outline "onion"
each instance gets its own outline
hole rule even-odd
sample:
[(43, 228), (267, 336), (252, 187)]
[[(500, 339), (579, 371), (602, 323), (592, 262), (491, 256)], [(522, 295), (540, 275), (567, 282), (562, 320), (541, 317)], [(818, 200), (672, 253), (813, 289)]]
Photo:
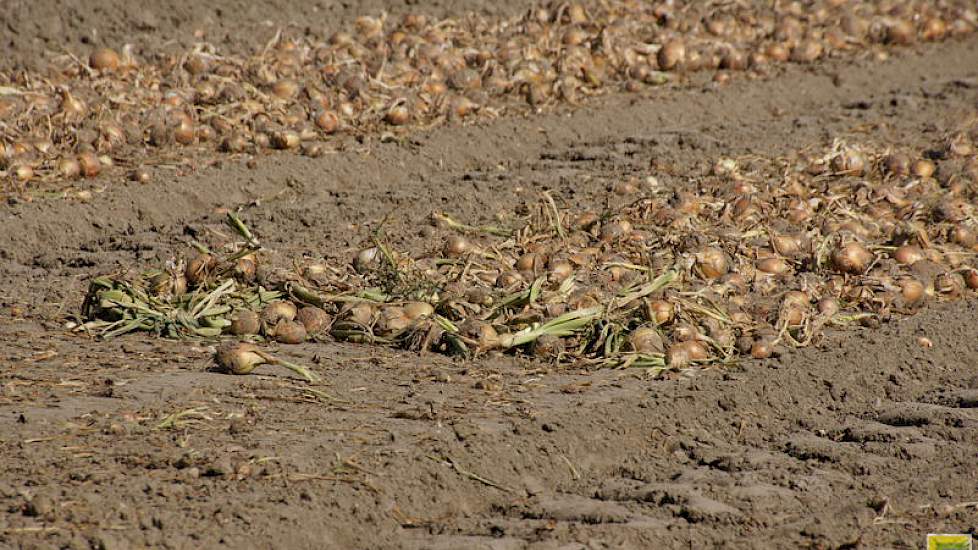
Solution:
[(864, 273), (874, 258), (873, 254), (862, 245), (856, 242), (851, 243), (838, 247), (832, 253), (832, 263), (840, 273), (859, 274)]
[(686, 50), (684, 42), (677, 40), (670, 40), (664, 44), (657, 53), (657, 60), (659, 68), (663, 70), (670, 70), (679, 67), (684, 63), (686, 56)]
[(935, 279), (934, 284), (935, 290), (941, 294), (951, 298), (955, 298), (962, 294), (966, 285), (966, 281), (960, 274), (951, 272), (941, 274)]
[(479, 351), (485, 351), (497, 347), (500, 343), (500, 338), (496, 330), (489, 323), (473, 319), (469, 319), (462, 323), (460, 327), (460, 334), (475, 343)]
[(462, 236), (456, 235), (451, 235), (446, 241), (443, 248), (443, 253), (446, 257), (453, 258), (458, 258), (466, 255), (472, 250), (472, 246), (470, 242)]
[(978, 288), (978, 270), (972, 269), (967, 269), (964, 273), (964, 279), (965, 283), (968, 288), (973, 290)]
[(699, 340), (702, 339), (702, 334), (699, 327), (689, 322), (684, 322), (674, 326), (672, 330), (672, 337), (677, 341)]
[(61, 158), (57, 164), (57, 171), (60, 176), (66, 179), (73, 179), (78, 177), (81, 173), (81, 168), (79, 163), (76, 159), (68, 158)]
[(561, 282), (574, 275), (574, 267), (569, 262), (563, 261), (559, 261), (557, 262), (551, 262), (549, 273), (549, 279), (554, 282)]
[(183, 68), (192, 75), (197, 75), (206, 72), (208, 68), (208, 64), (205, 58), (200, 55), (190, 55), (184, 63)]
[(191, 287), (196, 287), (201, 285), (205, 280), (209, 273), (216, 265), (216, 260), (211, 256), (202, 252), (201, 254), (189, 261), (186, 267), (184, 275), (187, 281)]
[(376, 309), (373, 305), (366, 303), (359, 303), (354, 306), (348, 311), (347, 318), (357, 324), (364, 327), (368, 327), (372, 325), (374, 321), (374, 317), (376, 313)]
[(637, 328), (630, 333), (628, 337), (628, 345), (630, 350), (639, 353), (654, 353), (659, 354), (665, 352), (665, 345), (662, 336), (656, 328), (648, 326), (643, 326)]
[(544, 255), (533, 252), (528, 252), (520, 257), (516, 262), (514, 266), (517, 271), (521, 273), (530, 273), (534, 274), (542, 270), (547, 261)]
[(771, 234), (770, 239), (769, 238), (772, 248), (781, 255), (787, 257), (795, 257), (801, 250), (801, 242), (797, 237), (790, 235)]
[(901, 296), (906, 304), (914, 304), (921, 300), (924, 297), (926, 289), (922, 283), (916, 279), (912, 278), (905, 278), (898, 283), (901, 289)]
[(769, 358), (775, 355), (776, 351), (772, 341), (769, 338), (763, 337), (755, 340), (752, 344), (750, 350), (750, 354), (752, 358), (760, 360)]
[(707, 279), (716, 279), (726, 274), (729, 269), (729, 262), (725, 253), (721, 250), (716, 248), (708, 247), (696, 254), (696, 266), (701, 276)]
[(34, 171), (32, 167), (26, 164), (15, 164), (10, 171), (18, 182), (26, 182), (33, 178), (34, 174)]
[(130, 179), (139, 183), (145, 184), (151, 182), (151, 172), (145, 167), (137, 167), (130, 175)]
[(901, 45), (907, 45), (913, 43), (916, 35), (916, 30), (911, 22), (905, 20), (899, 19), (890, 24), (886, 29), (885, 38), (886, 42)]
[(672, 321), (675, 314), (675, 309), (672, 303), (665, 300), (651, 300), (646, 307), (646, 318), (657, 325), (662, 325)]
[(256, 335), (260, 330), (261, 326), (259, 317), (255, 312), (248, 310), (242, 310), (235, 313), (231, 318), (231, 324), (229, 328), (231, 334), (238, 335)]
[(784, 294), (782, 301), (783, 307), (797, 308), (803, 310), (809, 309), (810, 303), (810, 297), (805, 291), (789, 291)]
[(756, 264), (757, 270), (766, 273), (776, 275), (781, 275), (790, 272), (790, 267), (784, 259), (776, 257), (769, 257), (758, 260)]
[(696, 340), (688, 340), (671, 345), (666, 354), (666, 364), (674, 368), (683, 368), (688, 366), (692, 361), (703, 361), (709, 358), (709, 354), (705, 346), (700, 342)]
[(371, 247), (360, 251), (354, 259), (353, 264), (357, 272), (364, 273), (375, 268), (380, 259), (381, 255), (380, 251), (378, 247)]
[(601, 225), (600, 240), (604, 242), (611, 242), (626, 238), (632, 230), (632, 224), (626, 220), (620, 219), (615, 219)]
[(260, 365), (279, 365), (289, 369), (311, 382), (315, 382), (320, 379), (315, 373), (301, 366), (277, 359), (261, 351), (253, 345), (247, 343), (227, 342), (216, 348), (215, 357), (218, 364), (227, 371), (236, 375), (244, 375), (249, 374)]
[(931, 17), (925, 20), (921, 28), (921, 37), (927, 41), (936, 41), (944, 38), (948, 30), (946, 22), (938, 17)]
[(388, 110), (384, 118), (387, 123), (395, 126), (406, 125), (411, 119), (411, 114), (407, 107), (403, 105), (397, 105)]
[(933, 176), (936, 169), (934, 162), (926, 159), (915, 160), (912, 166), (911, 172), (916, 177), (925, 179)]
[(291, 99), (297, 95), (299, 90), (299, 85), (295, 80), (289, 79), (283, 79), (273, 83), (271, 90), (272, 94), (277, 98), (281, 100), (287, 100)]
[(332, 134), (339, 128), (339, 118), (335, 112), (331, 111), (323, 111), (316, 116), (315, 121), (316, 126), (322, 131), (327, 134)]
[(824, 49), (821, 43), (815, 40), (806, 40), (801, 42), (791, 50), (790, 60), (797, 63), (809, 63), (814, 61), (821, 57)]
[(902, 177), (908, 175), (911, 170), (911, 160), (908, 155), (901, 153), (895, 153), (886, 156), (883, 161), (883, 167), (885, 172), (896, 177)]
[(113, 50), (109, 48), (98, 48), (90, 55), (89, 62), (90, 66), (95, 70), (107, 72), (114, 71), (120, 66), (121, 60), (119, 55)]
[(508, 288), (521, 283), (525, 280), (519, 273), (511, 271), (504, 271), (498, 275), (495, 281), (495, 286), (499, 288)]
[(275, 327), (281, 320), (292, 321), (295, 317), (297, 313), (297, 307), (292, 303), (288, 301), (276, 301), (269, 304), (262, 310), (261, 319), (266, 328)]
[(233, 272), (235, 277), (236, 278), (241, 281), (250, 282), (254, 280), (257, 272), (257, 259), (254, 254), (249, 254), (236, 260)]
[(287, 344), (298, 344), (304, 342), (308, 335), (304, 326), (300, 323), (282, 318), (274, 326), (271, 332), (277, 342)]
[(837, 299), (830, 297), (826, 297), (818, 301), (817, 307), (820, 314), (826, 317), (831, 317), (837, 314), (840, 310), (840, 306)]
[(923, 252), (919, 247), (911, 245), (902, 245), (893, 252), (893, 259), (903, 265), (911, 265), (926, 258)]
[(404, 316), (408, 319), (412, 321), (432, 316), (434, 313), (434, 308), (431, 304), (424, 302), (408, 302), (403, 307)]
[(101, 172), (101, 163), (98, 157), (92, 152), (83, 152), (78, 156), (78, 161), (82, 175), (87, 178), (95, 177)]
[(297, 148), (301, 143), (301, 139), (298, 133), (290, 130), (276, 132), (271, 135), (270, 142), (273, 147), (281, 150)]
[(832, 158), (831, 165), (832, 170), (837, 173), (856, 176), (860, 176), (864, 173), (867, 163), (864, 155), (858, 150), (847, 148)]

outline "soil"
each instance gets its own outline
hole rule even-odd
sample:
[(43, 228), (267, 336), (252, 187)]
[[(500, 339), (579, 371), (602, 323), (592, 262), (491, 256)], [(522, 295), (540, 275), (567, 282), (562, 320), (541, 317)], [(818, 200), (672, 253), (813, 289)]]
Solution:
[[(666, 165), (659, 183), (680, 188), (720, 157), (783, 153), (838, 137), (924, 149), (978, 103), (978, 39), (899, 50), (887, 61), (852, 61), (788, 67), (765, 79), (736, 78), (722, 88), (705, 81), (639, 95), (611, 95), (576, 108), (431, 130), (398, 141), (362, 139), (317, 160), (283, 153), (262, 156), (252, 169), (236, 162), (156, 174), (151, 184), (98, 179), (91, 200), (43, 199), (0, 206), (0, 440), (0, 547), (19, 548), (640, 548), (920, 548), (927, 532), (972, 532), (978, 524), (978, 413), (978, 301), (938, 305), (900, 322), (830, 334), (822, 344), (771, 360), (701, 370), (694, 376), (654, 380), (630, 370), (576, 371), (504, 355), (462, 360), (332, 342), (280, 347), (275, 353), (316, 367), (329, 381), (315, 394), (274, 367), (244, 378), (210, 372), (211, 344), (130, 336), (105, 342), (67, 333), (65, 317), (78, 311), (89, 277), (186, 255), (189, 242), (222, 230), (216, 208), (235, 208), (268, 249), (272, 263), (303, 255), (348, 261), (382, 220), (394, 247), (411, 251), (434, 245), (425, 219), (436, 208), (472, 224), (487, 223), (545, 189), (567, 206), (603, 205), (624, 200), (609, 191), (610, 183)], [(6, 63), (34, 66), (50, 50), (78, 48), (82, 38), (143, 44), (190, 40), (197, 26), (222, 35), (233, 29), (232, 48), (252, 43), (249, 30), (306, 21), (310, 3), (296, 1), (203, 3), (175, 0), (143, 12), (122, 1), (68, 4), (46, 0), (3, 3), (0, 20), (13, 33)], [(372, 0), (363, 4), (319, 2), (324, 27), (367, 10), (418, 11), (438, 15), (476, 8), (515, 13), (520, 3), (472, 1), (429, 3)], [(88, 26), (99, 13), (105, 22), (95, 39)], [(138, 23), (152, 11), (155, 24)]]

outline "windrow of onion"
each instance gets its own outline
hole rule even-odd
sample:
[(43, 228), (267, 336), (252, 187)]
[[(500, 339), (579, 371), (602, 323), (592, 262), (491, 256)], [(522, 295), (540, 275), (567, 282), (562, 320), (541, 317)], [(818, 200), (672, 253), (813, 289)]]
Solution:
[(252, 342), (273, 341), (284, 344), (336, 340), (455, 354), (514, 352), (549, 361), (604, 366), (641, 366), (659, 371), (750, 357), (761, 359), (820, 341), (828, 327), (874, 326), (932, 303), (971, 297), (978, 288), (978, 218), (974, 217), (978, 192), (978, 118), (973, 118), (926, 150), (836, 141), (814, 154), (811, 147), (786, 157), (719, 158), (708, 174), (692, 176), (672, 190), (628, 180), (613, 188), (632, 197), (626, 207), (603, 211), (562, 210), (551, 194), (525, 207), (526, 214), (506, 227), (466, 225), (441, 212), (432, 213), (428, 251), (411, 256), (399, 254), (377, 237), (345, 263), (298, 257), (288, 269), (261, 264), (258, 241), (233, 214), (229, 220), (245, 240), (156, 270), (95, 279), (77, 329), (112, 336), (141, 329), (171, 336), (231, 336)]
[(251, 156), (270, 149), (298, 151), (314, 157), (326, 152), (332, 134), (384, 133), (401, 126), (428, 127), (449, 120), (495, 117), (502, 113), (573, 103), (612, 90), (638, 91), (701, 71), (716, 71), (717, 83), (742, 70), (760, 76), (780, 63), (811, 63), (825, 58), (854, 57), (886, 58), (890, 48), (969, 35), (978, 27), (978, 13), (972, 0), (945, 0), (940, 2), (828, 0), (804, 2), (729, 2), (604, 0), (577, 3), (552, 0), (506, 20), (471, 15), (438, 21), (420, 15), (359, 17), (351, 27), (328, 36), (282, 33), (252, 54), (221, 51), (215, 43), (201, 42), (187, 52), (135, 52), (132, 46), (101, 47), (90, 52), (86, 62), (73, 55), (58, 56), (47, 71), (0, 73), (0, 180), (6, 189), (23, 190), (34, 182), (63, 182), (124, 169), (133, 181), (146, 182), (152, 178), (151, 165), (185, 166), (188, 148)]

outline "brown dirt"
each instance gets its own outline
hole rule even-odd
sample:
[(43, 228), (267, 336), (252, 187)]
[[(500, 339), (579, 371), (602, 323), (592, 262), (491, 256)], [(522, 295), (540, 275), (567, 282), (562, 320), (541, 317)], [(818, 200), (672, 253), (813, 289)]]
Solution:
[[(0, 546), (15, 548), (243, 547), (428, 548), (921, 548), (925, 533), (973, 531), (978, 517), (975, 506), (978, 385), (978, 302), (936, 306), (903, 322), (831, 335), (822, 345), (770, 361), (702, 371), (692, 378), (650, 381), (634, 371), (575, 372), (501, 355), (468, 362), (337, 343), (281, 347), (281, 355), (314, 365), (330, 380), (322, 396), (306, 393), (285, 375), (234, 377), (209, 372), (207, 343), (161, 341), (135, 336), (101, 343), (64, 332), (64, 315), (76, 311), (90, 275), (166, 260), (187, 250), (187, 242), (220, 228), (214, 207), (237, 207), (279, 263), (301, 254), (347, 260), (381, 219), (392, 213), (387, 230), (397, 247), (413, 251), (431, 244), (420, 228), (434, 207), (474, 224), (545, 189), (567, 205), (602, 205), (615, 199), (606, 186), (628, 174), (646, 174), (652, 161), (671, 163), (683, 177), (661, 175), (666, 186), (687, 186), (720, 155), (776, 154), (841, 136), (925, 148), (961, 113), (978, 106), (978, 40), (901, 51), (888, 62), (833, 63), (789, 68), (766, 80), (737, 79), (719, 90), (706, 82), (643, 96), (610, 96), (573, 111), (434, 130), (394, 144), (366, 140), (320, 160), (269, 154), (253, 170), (234, 163), (156, 179), (149, 186), (107, 180), (87, 204), (54, 198), (0, 208), (0, 302), (5, 310), (0, 327)], [(197, 2), (175, 2), (178, 19), (138, 33), (147, 44), (193, 28)], [(261, 12), (242, 12), (219, 23), (226, 28), (267, 17), (297, 18), (302, 2), (268, 2)], [(102, 1), (120, 37), (136, 16), (118, 2)], [(15, 37), (14, 59), (33, 64), (38, 46)], [(422, 9), (437, 13), (484, 4), (454, 1)], [(170, 429), (160, 427), (162, 418), (191, 410)], [(22, 27), (24, 21), (0, 11), (0, 21)], [(249, 3), (223, 0), (228, 14)], [(13, 3), (0, 8), (17, 13), (31, 3)], [(929, 336), (935, 347), (918, 346), (917, 336)], [(361, 8), (336, 7), (339, 18)]]

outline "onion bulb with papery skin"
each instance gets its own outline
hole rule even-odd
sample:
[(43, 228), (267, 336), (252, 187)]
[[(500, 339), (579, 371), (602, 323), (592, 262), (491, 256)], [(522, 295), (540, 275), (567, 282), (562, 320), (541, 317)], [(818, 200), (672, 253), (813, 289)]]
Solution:
[(851, 274), (861, 274), (865, 272), (874, 258), (873, 254), (861, 244), (856, 242), (852, 242), (835, 249), (832, 253), (832, 263), (839, 272)]
[(460, 330), (460, 334), (464, 337), (475, 343), (478, 351), (485, 351), (499, 346), (500, 342), (500, 338), (496, 330), (487, 322), (471, 319), (461, 323)]
[(776, 257), (766, 257), (758, 260), (756, 264), (757, 271), (773, 275), (781, 275), (789, 272), (791, 268), (784, 259)]
[(271, 331), (276, 341), (285, 344), (298, 344), (304, 342), (308, 335), (304, 326), (298, 322), (282, 319), (276, 323)]
[(729, 270), (729, 262), (725, 253), (721, 250), (716, 248), (708, 247), (696, 254), (696, 266), (701, 276), (707, 279), (716, 279), (726, 274)]
[(978, 270), (972, 269), (967, 269), (964, 273), (964, 279), (965, 283), (968, 288), (973, 290), (978, 288)]
[(79, 155), (78, 161), (82, 175), (87, 178), (95, 177), (101, 172), (101, 163), (98, 157), (92, 152), (84, 152)]
[(79, 177), (81, 173), (81, 168), (79, 163), (76, 159), (68, 158), (61, 158), (57, 164), (57, 170), (59, 175), (66, 179), (73, 179)]
[(660, 333), (656, 328), (649, 326), (641, 326), (632, 331), (628, 336), (628, 345), (630, 350), (639, 353), (655, 353), (660, 354), (665, 351), (665, 343)]
[(378, 247), (370, 247), (359, 252), (353, 261), (354, 267), (359, 273), (364, 273), (376, 267), (377, 266), (382, 255)]
[(332, 317), (324, 310), (315, 306), (305, 306), (298, 310), (295, 318), (305, 329), (309, 335), (316, 335), (324, 331), (331, 323)]
[(295, 317), (297, 313), (297, 307), (292, 303), (288, 301), (277, 301), (268, 304), (262, 311), (261, 315), (261, 319), (267, 329), (269, 329), (276, 326), (281, 320), (292, 321)]
[(242, 310), (237, 312), (232, 316), (229, 330), (232, 334), (241, 336), (244, 335), (257, 335), (261, 328), (261, 324), (258, 314), (249, 310)]
[(411, 114), (407, 107), (403, 105), (399, 105), (391, 108), (385, 115), (384, 120), (389, 124), (396, 126), (405, 125), (411, 120)]
[(412, 321), (407, 317), (403, 308), (395, 306), (389, 306), (382, 309), (378, 320), (375, 326), (375, 330), (382, 335), (390, 335), (399, 333), (410, 327)]
[(675, 308), (672, 303), (665, 300), (651, 300), (646, 307), (646, 319), (658, 325), (662, 325), (672, 321), (675, 314)]
[(279, 365), (289, 369), (311, 382), (319, 382), (319, 376), (305, 367), (277, 359), (262, 351), (252, 344), (235, 342), (225, 342), (218, 347), (215, 353), (215, 358), (218, 364), (228, 372), (238, 375), (250, 374), (260, 365)]
[(472, 246), (470, 242), (462, 236), (452, 235), (447, 239), (443, 248), (443, 253), (446, 257), (453, 258), (458, 258), (466, 255), (472, 250)]
[(751, 357), (755, 359), (766, 359), (776, 355), (776, 349), (773, 340), (767, 337), (762, 337), (755, 340), (751, 345), (750, 352)]
[(657, 61), (660, 69), (665, 70), (670, 70), (679, 67), (684, 63), (686, 55), (686, 50), (684, 42), (677, 40), (671, 40), (662, 45), (657, 54)]
[(840, 306), (837, 299), (830, 297), (826, 297), (818, 301), (817, 308), (820, 314), (825, 317), (831, 317), (837, 314), (840, 310)]
[(374, 321), (374, 317), (376, 313), (376, 309), (373, 305), (366, 303), (359, 303), (350, 308), (345, 318), (363, 327), (368, 327), (372, 325)]
[(911, 245), (904, 245), (897, 248), (893, 253), (893, 259), (903, 265), (911, 265), (917, 262), (925, 259), (925, 254), (919, 247)]
[(708, 359), (709, 353), (707, 349), (703, 343), (697, 340), (688, 340), (671, 345), (666, 353), (666, 364), (673, 368), (683, 368), (688, 366), (694, 361), (702, 361)]
[(120, 56), (113, 50), (109, 48), (98, 48), (90, 55), (89, 63), (92, 68), (99, 71), (113, 71), (117, 69), (121, 62)]
[(899, 285), (901, 289), (901, 295), (905, 303), (909, 305), (917, 303), (924, 298), (926, 291), (925, 286), (918, 280), (914, 278), (907, 278), (900, 281)]
[(203, 283), (211, 271), (216, 265), (216, 260), (209, 254), (202, 253), (189, 261), (186, 267), (184, 275), (187, 281), (191, 287), (196, 287)]
[(424, 302), (409, 302), (404, 305), (402, 309), (406, 318), (412, 321), (423, 318), (429, 317), (434, 314), (434, 308), (431, 304)]

